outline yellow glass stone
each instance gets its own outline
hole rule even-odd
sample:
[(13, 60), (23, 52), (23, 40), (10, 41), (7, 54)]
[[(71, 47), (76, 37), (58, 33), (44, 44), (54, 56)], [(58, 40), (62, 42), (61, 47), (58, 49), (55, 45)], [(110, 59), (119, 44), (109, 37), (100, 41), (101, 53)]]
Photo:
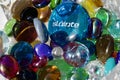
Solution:
[(94, 17), (97, 7), (98, 8), (103, 6), (103, 4), (101, 0), (83, 0), (81, 3), (81, 4), (88, 12), (90, 16), (90, 17)]

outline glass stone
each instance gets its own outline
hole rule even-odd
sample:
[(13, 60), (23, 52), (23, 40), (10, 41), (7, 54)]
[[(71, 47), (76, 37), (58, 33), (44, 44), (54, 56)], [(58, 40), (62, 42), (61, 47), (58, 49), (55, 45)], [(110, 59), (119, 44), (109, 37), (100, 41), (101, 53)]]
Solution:
[(28, 43), (23, 41), (19, 41), (21, 42), (16, 43), (12, 48), (10, 52), (10, 56), (11, 54), (14, 58), (15, 56), (15, 58), (18, 62), (21, 68), (26, 67), (30, 64), (33, 58), (34, 52), (32, 46)]
[(38, 10), (38, 17), (41, 21), (46, 22), (48, 21), (51, 14), (51, 10), (49, 6), (47, 6), (45, 7), (36, 9)]
[(33, 7), (26, 7), (28, 8), (24, 8), (23, 10), (20, 14), (20, 20), (26, 20), (32, 22), (34, 21), (32, 20), (38, 16), (38, 14), (37, 9)]
[(91, 23), (88, 28), (88, 38), (94, 38), (92, 39), (100, 37), (102, 33), (103, 24), (102, 23), (99, 19), (95, 18), (91, 18)]
[(33, 5), (37, 8), (39, 8), (47, 6), (50, 2), (50, 0), (32, 0)]
[(75, 67), (83, 67), (87, 64), (89, 60), (89, 55), (90, 57), (89, 53), (90, 55), (89, 50), (84, 44), (81, 43), (71, 42), (69, 43), (63, 48), (64, 52), (63, 56), (66, 62), (71, 65)]
[(12, 19), (8, 20), (8, 21), (5, 25), (4, 29), (5, 33), (9, 36), (12, 35), (12, 29), (16, 22), (16, 19)]
[(19, 71), (19, 67), (18, 63), (15, 58), (9, 55), (5, 55), (1, 57), (0, 60), (0, 74), (1, 74), (8, 79), (10, 79), (16, 76), (17, 72)]
[[(68, 37), (74, 34), (77, 38), (81, 39), (86, 38), (86, 34), (88, 30), (88, 26), (90, 23), (90, 18), (88, 14), (84, 8), (80, 5), (71, 1), (67, 1), (65, 2), (64, 2), (59, 5), (53, 10), (49, 20), (48, 26), (48, 30), (50, 34), (51, 35), (49, 36), (54, 35), (59, 32), (64, 32), (64, 35), (60, 38), (54, 37), (53, 36), (52, 40), (55, 41), (57, 38), (58, 43), (60, 40), (61, 42), (57, 44), (63, 44), (63, 42), (61, 41), (64, 37), (64, 41), (67, 42), (66, 39)], [(54, 40), (53, 39), (54, 38)]]
[(56, 5), (58, 5), (63, 1), (61, 0), (51, 0), (50, 5), (50, 7), (52, 10), (58, 6)]
[(116, 59), (116, 63), (118, 64), (120, 60), (120, 51), (118, 51)]
[(104, 65), (102, 64), (103, 63), (98, 60), (93, 60), (95, 61), (90, 61), (86, 66), (85, 68), (89, 75), (89, 79), (87, 80), (101, 80), (101, 79), (104, 75)]
[(49, 60), (52, 60), (53, 58), (51, 51), (52, 51), (52, 48), (46, 44), (42, 43), (38, 43), (40, 44), (35, 45), (34, 50), (36, 54), (36, 55), (40, 57), (45, 56), (49, 58)]
[(43, 68), (40, 68), (37, 73), (38, 79), (39, 80), (60, 80), (61, 75), (60, 72), (60, 71), (57, 66), (52, 65), (48, 65)]
[(27, 7), (31, 7), (32, 5), (32, 4), (31, 0), (16, 0), (13, 4), (11, 10), (11, 11), (13, 18), (18, 19), (16, 20), (20, 20), (20, 14), (24, 8), (25, 9)]
[(33, 23), (31, 23), (27, 21), (20, 21), (22, 22), (18, 22), (14, 25), (13, 30), (13, 34), (16, 40), (19, 41), (25, 41), (30, 43), (34, 41), (37, 37), (37, 34), (34, 26)]

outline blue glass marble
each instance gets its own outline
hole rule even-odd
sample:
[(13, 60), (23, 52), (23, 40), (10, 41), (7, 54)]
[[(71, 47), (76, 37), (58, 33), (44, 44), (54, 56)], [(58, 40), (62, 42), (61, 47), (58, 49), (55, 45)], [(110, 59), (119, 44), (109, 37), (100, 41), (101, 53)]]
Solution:
[(10, 56), (11, 54), (14, 58), (15, 56), (15, 58), (18, 62), (21, 68), (27, 67), (31, 62), (33, 58), (34, 52), (33, 48), (32, 47), (29, 43), (23, 41), (19, 41), (21, 42), (16, 43), (12, 48), (10, 52)]
[[(86, 35), (88, 30), (88, 26), (90, 23), (90, 18), (86, 10), (80, 5), (71, 1), (67, 1), (65, 2), (64, 2), (59, 5), (53, 10), (49, 20), (48, 26), (48, 30), (50, 34), (50, 37), (53, 33), (54, 34), (57, 32), (62, 31), (66, 32), (66, 35), (62, 37), (65, 37), (63, 38), (67, 37), (66, 38), (65, 42), (68, 42), (66, 41), (68, 37), (74, 34), (75, 35), (75, 39), (74, 40), (77, 38), (81, 39), (86, 38)], [(54, 40), (56, 40), (56, 37), (54, 37)]]
[(116, 61), (116, 65), (120, 60), (120, 49), (117, 54)]
[(47, 56), (49, 59), (50, 60), (54, 59), (53, 58), (51, 51), (52, 51), (52, 48), (46, 44), (42, 43), (35, 45), (34, 50), (36, 54), (36, 55), (41, 57), (42, 56)]

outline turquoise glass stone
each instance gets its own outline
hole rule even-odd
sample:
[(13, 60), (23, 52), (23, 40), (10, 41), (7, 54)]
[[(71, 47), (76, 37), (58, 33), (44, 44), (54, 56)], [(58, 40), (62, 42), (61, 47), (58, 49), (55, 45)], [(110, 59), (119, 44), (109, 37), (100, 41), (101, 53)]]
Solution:
[[(64, 2), (57, 6), (53, 11), (50, 17), (50, 19), (48, 25), (48, 30), (50, 34), (50, 36), (53, 34), (58, 33), (56, 32), (62, 31), (66, 33), (66, 35), (62, 37), (65, 37), (65, 41), (64, 39), (65, 42), (70, 41), (71, 41), (71, 39), (67, 39), (70, 37), (68, 36), (74, 36), (74, 39), (73, 38), (72, 41), (76, 39), (78, 38), (81, 39), (86, 38), (87, 33), (88, 29), (88, 25), (90, 24), (90, 18), (86, 10), (80, 5), (76, 3), (69, 1), (65, 1), (67, 2)], [(56, 40), (59, 40), (55, 37), (54, 36), (54, 40), (52, 35), (52, 40), (55, 42), (57, 42)], [(59, 44), (62, 44), (62, 40), (60, 43), (58, 41), (58, 45)], [(58, 35), (54, 35), (56, 36)]]

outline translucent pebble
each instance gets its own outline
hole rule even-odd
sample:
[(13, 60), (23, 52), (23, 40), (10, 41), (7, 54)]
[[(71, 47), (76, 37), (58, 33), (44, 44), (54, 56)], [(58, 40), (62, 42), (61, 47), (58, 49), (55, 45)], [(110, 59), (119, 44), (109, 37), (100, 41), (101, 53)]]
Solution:
[(50, 8), (53, 9), (57, 7), (57, 5), (58, 5), (63, 1), (61, 0), (51, 0), (50, 4)]

